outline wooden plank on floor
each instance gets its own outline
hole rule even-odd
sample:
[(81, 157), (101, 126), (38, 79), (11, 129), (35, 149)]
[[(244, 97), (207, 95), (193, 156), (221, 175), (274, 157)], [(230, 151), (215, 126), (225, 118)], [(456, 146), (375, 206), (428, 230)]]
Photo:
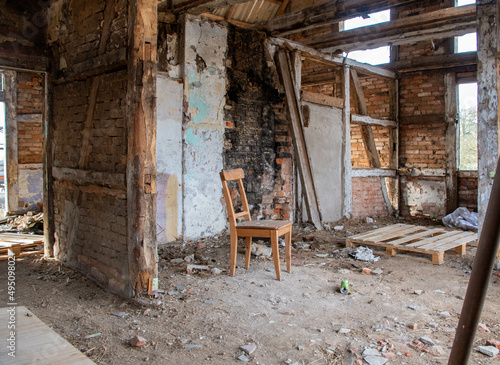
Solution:
[(449, 239), (437, 242), (438, 243), (434, 246), (430, 247), (425, 247), (425, 249), (430, 250), (434, 250), (445, 251), (449, 249), (453, 248), (464, 243), (467, 243), (475, 239), (475, 233), (471, 232), (467, 232), (467, 234), (462, 234), (453, 236)]
[(411, 226), (409, 225), (401, 224), (397, 224), (395, 225), (387, 226), (385, 227), (370, 231), (364, 233), (349, 237), (349, 239), (354, 240), (367, 240), (373, 237), (377, 237), (381, 234), (387, 233), (388, 232), (392, 232), (403, 229)]
[(427, 244), (432, 243), (441, 239), (453, 236), (462, 233), (459, 231), (448, 231), (448, 232), (438, 235), (424, 239), (420, 241), (405, 245), (405, 247), (419, 247)]
[(413, 240), (421, 238), (439, 233), (444, 232), (444, 229), (438, 228), (434, 228), (436, 229), (427, 230), (403, 237), (397, 240), (393, 241), (389, 243), (394, 246), (402, 244), (413, 241)]
[[(451, 236), (445, 237), (433, 242), (423, 245), (419, 245), (418, 248), (428, 250), (434, 249), (445, 244), (449, 243), (462, 238), (463, 237), (474, 235), (474, 233), (472, 232), (468, 232), (470, 233), (464, 235), (464, 233), (462, 232), (458, 232), (460, 233)], [(441, 236), (436, 236), (439, 237)]]
[[(375, 243), (385, 241), (408, 234), (413, 232), (422, 230), (422, 227), (416, 226), (411, 226), (407, 228), (405, 228), (405, 229), (393, 232), (384, 234), (384, 235), (378, 237), (378, 238), (372, 241)], [(386, 242), (384, 243), (388, 244), (391, 242)]]
[(16, 306), (16, 356), (15, 358), (8, 355), (9, 351), (6, 345), (11, 331), (6, 324), (9, 322), (10, 314), (7, 308), (0, 308), (0, 338), (5, 339), (5, 345), (0, 346), (0, 357), (2, 364), (26, 364), (49, 365), (64, 365), (68, 364), (77, 365), (91, 365), (95, 363), (79, 351), (39, 319), (24, 306)]

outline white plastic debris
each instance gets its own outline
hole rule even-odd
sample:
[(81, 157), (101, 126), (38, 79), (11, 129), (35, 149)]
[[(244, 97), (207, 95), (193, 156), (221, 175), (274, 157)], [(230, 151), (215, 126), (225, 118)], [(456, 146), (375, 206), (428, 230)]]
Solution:
[(456, 227), (465, 230), (478, 230), (478, 213), (470, 212), (467, 208), (463, 207), (459, 207), (452, 213), (442, 218), (442, 221), (444, 225), (451, 228)]
[(374, 262), (378, 261), (381, 257), (376, 257), (373, 255), (373, 251), (369, 248), (363, 246), (359, 246), (356, 251), (355, 258), (358, 260), (368, 262)]

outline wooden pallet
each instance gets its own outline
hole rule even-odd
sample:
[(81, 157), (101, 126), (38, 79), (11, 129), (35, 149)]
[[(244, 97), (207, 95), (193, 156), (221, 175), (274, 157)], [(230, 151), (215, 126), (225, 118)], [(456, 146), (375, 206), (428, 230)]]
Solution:
[(454, 249), (457, 254), (465, 255), (467, 244), (475, 244), (477, 241), (477, 234), (472, 232), (456, 231), (448, 231), (443, 228), (432, 228), (403, 224), (396, 224), (348, 237), (346, 241), (346, 247), (356, 247), (357, 245), (372, 246), (376, 250), (381, 248), (386, 250), (376, 254), (384, 254), (387, 256), (402, 256), (413, 260), (437, 264), (442, 264), (444, 260), (444, 252)]
[(16, 257), (21, 257), (37, 253), (43, 253), (43, 246), (40, 250), (39, 245), (43, 245), (44, 241), (44, 236), (42, 235), (18, 234), (16, 233), (0, 233), (0, 260), (4, 260), (8, 258), (8, 251), (12, 251)]

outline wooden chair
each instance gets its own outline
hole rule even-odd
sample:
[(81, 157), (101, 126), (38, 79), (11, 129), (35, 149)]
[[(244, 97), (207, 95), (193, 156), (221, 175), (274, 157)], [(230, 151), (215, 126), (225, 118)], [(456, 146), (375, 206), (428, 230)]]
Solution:
[[(251, 253), (252, 237), (270, 238), (277, 280), (281, 280), (281, 273), (280, 269), (278, 241), (280, 236), (285, 236), (285, 245), (287, 272), (291, 273), (291, 241), (292, 223), (287, 221), (271, 220), (266, 220), (252, 221), (246, 196), (242, 180), (244, 177), (244, 171), (240, 168), (231, 170), (222, 170), (220, 174), (228, 213), (230, 229), (230, 275), (234, 276), (235, 272), (237, 253), (237, 247), (238, 237), (246, 237), (245, 254), (245, 269), (249, 268)], [(237, 213), (235, 212), (227, 181), (237, 181), (242, 203), (242, 211)], [(245, 221), (237, 223), (236, 218), (244, 217)]]

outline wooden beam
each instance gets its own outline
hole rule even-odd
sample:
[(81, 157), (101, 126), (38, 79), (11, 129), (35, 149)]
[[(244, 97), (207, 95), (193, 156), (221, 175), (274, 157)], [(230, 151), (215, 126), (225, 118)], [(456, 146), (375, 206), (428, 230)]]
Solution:
[(281, 5), (276, 14), (276, 16), (280, 16), (283, 15), (290, 0), (283, 0)]
[(49, 88), (48, 75), (44, 74), (44, 102), (43, 125), (43, 192), (44, 232), (44, 257), (54, 257), (55, 229), (54, 198), (54, 187), (52, 174), (53, 160), (53, 140), (54, 122), (52, 116), (52, 109), (53, 101), (52, 88)]
[(477, 65), (477, 52), (472, 52), (458, 53), (443, 55), (434, 55), (422, 57), (416, 57), (409, 60), (392, 62), (386, 65), (382, 66), (400, 73), (409, 72), (433, 70), (443, 69), (473, 65)]
[(343, 121), (342, 125), (343, 133), (342, 141), (343, 145), (343, 157), (342, 161), (343, 165), (343, 190), (343, 216), (349, 218), (351, 217), (352, 209), (352, 173), (351, 150), (351, 136), (350, 121), (351, 117), (350, 90), (350, 67), (346, 64), (343, 68), (343, 89), (344, 107), (342, 117)]
[(352, 177), (354, 178), (377, 177), (388, 177), (395, 178), (397, 175), (397, 171), (392, 169), (372, 168), (353, 168), (352, 171)]
[(152, 282), (158, 279), (158, 265), (156, 231), (156, 161), (155, 157), (156, 139), (156, 90), (157, 68), (157, 0), (135, 0), (129, 2), (128, 21), (129, 26), (128, 63), (127, 102), (127, 158), (126, 179), (128, 270), (128, 280), (125, 290), (127, 295), (139, 297), (148, 293)]
[(248, 0), (185, 0), (187, 1), (175, 2), (170, 8), (169, 1), (163, 1), (159, 3), (157, 8), (159, 12), (169, 12), (175, 14), (187, 13), (195, 15), (199, 15), (203, 13), (209, 13), (215, 10), (236, 4), (248, 2)]
[(457, 129), (458, 119), (457, 91), (456, 74), (454, 73), (447, 73), (445, 76), (445, 118), (447, 126), (446, 131), (446, 208), (447, 215), (458, 209), (458, 178), (457, 171), (458, 151), (457, 147), (458, 133), (458, 127)]
[(221, 21), (227, 21), (227, 22), (237, 26), (244, 27), (246, 27), (251, 24), (249, 23), (248, 23), (233, 19), (228, 20), (224, 17), (209, 13), (202, 13), (201, 16), (211, 19)]
[(286, 51), (279, 49), (277, 54), (278, 60), (278, 64), (286, 96), (287, 106), (289, 114), (294, 145), (297, 156), (302, 186), (304, 192), (309, 218), (318, 230), (322, 230), (322, 225), (319, 210), (319, 206), (314, 186), (313, 178), (304, 135), (302, 128), (302, 124), (299, 100), (295, 91), (292, 73)]
[(7, 198), (6, 207), (8, 211), (15, 211), (19, 210), (19, 197), (18, 174), (18, 165), (19, 161), (18, 156), (18, 126), (17, 103), (17, 72), (13, 71), (6, 71), (4, 72), (6, 83), (6, 112), (5, 129), (6, 143), (5, 148), (6, 158), (5, 171), (6, 187), (7, 191), (6, 198)]
[(315, 73), (303, 76), (302, 85), (305, 86), (313, 86), (329, 84), (334, 84), (336, 81), (337, 72), (331, 71), (333, 72)]
[(95, 185), (124, 190), (126, 190), (124, 174), (118, 173), (111, 173), (95, 171), (90, 171), (81, 169), (77, 169), (58, 167), (52, 167), (52, 174), (55, 179), (59, 181), (66, 181), (76, 185)]
[(231, 5), (228, 10), (224, 18), (225, 20), (225, 21), (229, 22), (231, 20), (235, 10), (236, 10), (236, 5)]
[(281, 47), (286, 46), (296, 50), (300, 50), (303, 54), (303, 56), (331, 63), (331, 64), (339, 66), (347, 65), (361, 73), (392, 79), (396, 79), (396, 73), (378, 66), (374, 66), (367, 64), (361, 63), (351, 59), (342, 57), (336, 57), (319, 51), (307, 46), (282, 38), (271, 38), (269, 40), (270, 44)]
[(419, 15), (406, 17), (385, 23), (373, 25), (346, 31), (332, 33), (304, 40), (300, 42), (315, 49), (320, 49), (324, 52), (334, 52), (338, 50), (347, 51), (359, 50), (375, 48), (389, 44), (394, 45), (406, 44), (418, 41), (446, 38), (452, 36), (461, 35), (476, 29), (477, 24), (476, 17), (476, 5), (448, 8)]
[(322, 105), (339, 108), (341, 109), (344, 108), (344, 99), (330, 96), (322, 94), (305, 91), (302, 91), (302, 100), (304, 101)]
[(116, 0), (107, 0), (104, 13), (104, 18), (102, 27), (101, 32), (101, 37), (99, 42), (98, 55), (103, 55), (106, 51), (109, 38), (111, 31), (111, 27), (112, 21), (115, 16), (115, 12)]
[(391, 128), (395, 128), (397, 127), (397, 123), (396, 121), (374, 118), (366, 115), (352, 114), (351, 115), (351, 123), (355, 124), (366, 125), (371, 125), (387, 127)]
[(267, 21), (252, 25), (251, 28), (266, 32), (271, 35), (278, 36), (283, 36), (317, 28), (326, 25), (330, 25), (361, 15), (365, 15), (370, 12), (385, 10), (397, 6), (413, 2), (416, 0), (384, 0), (380, 1), (366, 0), (337, 0), (310, 7), (282, 16), (283, 12), (278, 11), (276, 17)]
[(94, 122), (94, 114), (97, 96), (97, 94), (102, 76), (97, 76), (92, 79), (91, 87), (89, 93), (89, 99), (86, 118), (82, 132), (82, 145), (80, 151), (79, 161), (78, 165), (80, 169), (86, 169), (88, 164), (88, 160), (90, 155), (90, 140)]

